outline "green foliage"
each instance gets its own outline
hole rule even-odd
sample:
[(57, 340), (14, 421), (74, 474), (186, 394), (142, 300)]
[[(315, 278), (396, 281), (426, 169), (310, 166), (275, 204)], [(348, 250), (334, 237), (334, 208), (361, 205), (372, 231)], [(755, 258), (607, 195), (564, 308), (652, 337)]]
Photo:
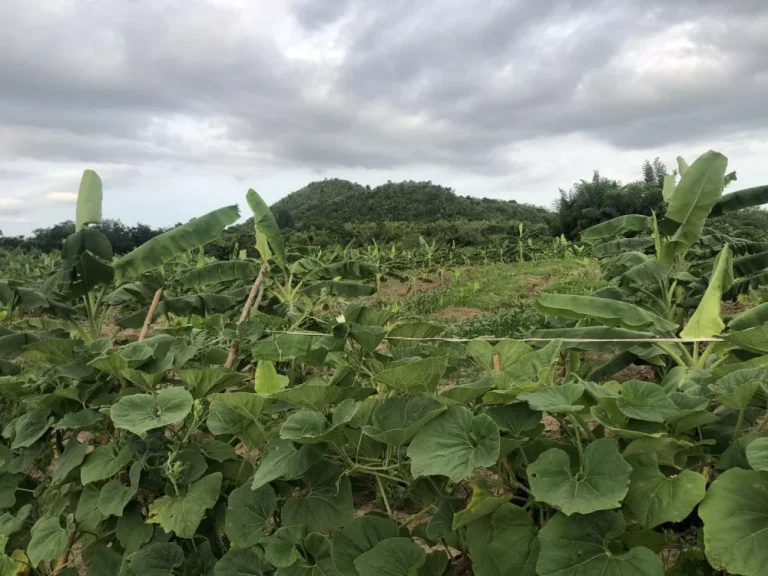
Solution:
[[(592, 279), (574, 246), (556, 241), (568, 265), (526, 255), (515, 265), (479, 267), (482, 279), (454, 277), (458, 286), (479, 283), (464, 303), (514, 311), (507, 332), (516, 335), (535, 327), (546, 341), (435, 341), (446, 326), (377, 307), (381, 299), (358, 299), (410, 263), (433, 271), (442, 263), (441, 246), (430, 240), (419, 241), (418, 258), (384, 247), (297, 253), (281, 236), (252, 192), (251, 203), (261, 211), (260, 254), (275, 263), (267, 270), (238, 252), (228, 263), (212, 262), (200, 248), (235, 212), (225, 207), (225, 218), (192, 220), (205, 231), (189, 241), (186, 225), (122, 260), (130, 282), (115, 274), (108, 239), (90, 225), (70, 235), (62, 262), (26, 285), (15, 279), (0, 284), (0, 295), (10, 308), (0, 329), (2, 434), (0, 453), (0, 567), (4, 573), (65, 574), (76, 566), (87, 574), (186, 575), (308, 575), (312, 574), (434, 576), (469, 573), (479, 576), (640, 575), (703, 573), (720, 570), (753, 576), (763, 573), (768, 450), (764, 428), (768, 379), (765, 313), (761, 306), (727, 321), (720, 306), (733, 276), (761, 273), (760, 247), (707, 232), (700, 216), (718, 202), (711, 183), (726, 180), (721, 156), (709, 153), (688, 167), (676, 187), (651, 163), (645, 186), (663, 187), (672, 210), (668, 218), (627, 218), (592, 232), (593, 238), (622, 231), (654, 235), (603, 261), (604, 282)], [(160, 286), (165, 294), (149, 338), (111, 337), (105, 327), (121, 314), (145, 322), (147, 305)], [(521, 294), (524, 280), (508, 281), (535, 266), (545, 276), (570, 278)], [(654, 367), (640, 379), (611, 378), (631, 362)], [(680, 334), (723, 336), (717, 342), (678, 342)], [(151, 257), (158, 245), (179, 234), (185, 239)], [(242, 305), (253, 290), (255, 307), (241, 316)], [(517, 243), (498, 254), (517, 261)], [(662, 548), (681, 551), (670, 562)], [(534, 298), (541, 313), (525, 309)]]

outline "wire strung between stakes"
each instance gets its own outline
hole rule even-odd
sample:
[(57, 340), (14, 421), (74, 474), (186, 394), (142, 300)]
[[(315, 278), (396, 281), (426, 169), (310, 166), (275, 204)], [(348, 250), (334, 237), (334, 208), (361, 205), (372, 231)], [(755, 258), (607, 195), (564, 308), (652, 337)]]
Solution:
[[(725, 342), (723, 338), (643, 338), (609, 339), (587, 338), (518, 338), (496, 337), (458, 338), (428, 337), (411, 337), (385, 336), (383, 340), (412, 341), (464, 342), (475, 341), (479, 340), (493, 342), (509, 341), (522, 342), (544, 342), (561, 341), (567, 343), (609, 343), (613, 342), (620, 343), (700, 343)], [(326, 336), (327, 334), (305, 331), (271, 331), (271, 334), (279, 334), (303, 336)]]

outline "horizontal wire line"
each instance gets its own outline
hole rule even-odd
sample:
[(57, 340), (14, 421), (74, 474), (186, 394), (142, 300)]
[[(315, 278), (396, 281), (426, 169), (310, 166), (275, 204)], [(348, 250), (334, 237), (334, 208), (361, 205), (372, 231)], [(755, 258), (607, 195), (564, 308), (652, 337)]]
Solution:
[[(545, 342), (560, 341), (568, 343), (609, 343), (613, 342), (622, 343), (698, 343), (725, 342), (723, 338), (644, 338), (608, 339), (586, 338), (517, 338), (495, 337), (460, 338), (425, 337), (412, 337), (384, 336), (384, 340), (414, 341), (470, 342), (478, 340), (487, 341)], [(324, 334), (315, 332), (289, 331), (271, 331), (270, 334), (279, 334), (303, 336), (327, 336)]]

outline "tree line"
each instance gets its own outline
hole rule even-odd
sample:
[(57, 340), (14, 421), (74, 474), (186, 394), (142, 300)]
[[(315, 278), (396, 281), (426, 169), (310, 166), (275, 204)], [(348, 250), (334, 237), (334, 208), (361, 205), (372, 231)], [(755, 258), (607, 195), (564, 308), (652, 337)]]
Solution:
[[(460, 246), (488, 246), (501, 239), (540, 238), (564, 235), (568, 240), (577, 240), (581, 231), (605, 220), (626, 214), (664, 215), (662, 192), (665, 176), (677, 174), (657, 158), (643, 163), (637, 180), (625, 183), (604, 176), (596, 170), (591, 177), (573, 184), (569, 190), (562, 190), (550, 209), (518, 202), (458, 195), (450, 188), (427, 181), (388, 182), (376, 187), (365, 186), (342, 179), (330, 179), (314, 182), (280, 200), (271, 207), (286, 240), (294, 246), (321, 246), (380, 243), (397, 243), (406, 247), (418, 247), (420, 235), (429, 241)], [(768, 213), (757, 208), (740, 212), (738, 218), (726, 215), (710, 222), (716, 231), (764, 241), (768, 228)], [(64, 239), (74, 231), (74, 223), (66, 221), (47, 228), (37, 228), (29, 237), (3, 237), (0, 232), (0, 246), (38, 249), (45, 252), (59, 249)], [(166, 229), (139, 224), (127, 226), (118, 220), (105, 220), (101, 228), (118, 254), (126, 253)], [(252, 219), (230, 227), (206, 250), (220, 258), (229, 258), (240, 249), (248, 249), (254, 244)], [(736, 179), (733, 173), (727, 176), (729, 181)]]

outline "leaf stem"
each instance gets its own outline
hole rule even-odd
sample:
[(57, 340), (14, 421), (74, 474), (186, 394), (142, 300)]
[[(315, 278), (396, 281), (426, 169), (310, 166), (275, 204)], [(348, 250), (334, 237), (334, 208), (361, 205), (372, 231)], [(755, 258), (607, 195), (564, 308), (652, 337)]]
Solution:
[(745, 408), (740, 408), (739, 413), (734, 431), (733, 437), (732, 438), (732, 442), (735, 442), (738, 437), (742, 427), (745, 413)]
[(378, 486), (380, 491), (387, 511), (391, 520), (393, 516), (391, 508), (384, 489), (383, 482), (381, 481), (381, 477), (377, 475), (376, 477)]

